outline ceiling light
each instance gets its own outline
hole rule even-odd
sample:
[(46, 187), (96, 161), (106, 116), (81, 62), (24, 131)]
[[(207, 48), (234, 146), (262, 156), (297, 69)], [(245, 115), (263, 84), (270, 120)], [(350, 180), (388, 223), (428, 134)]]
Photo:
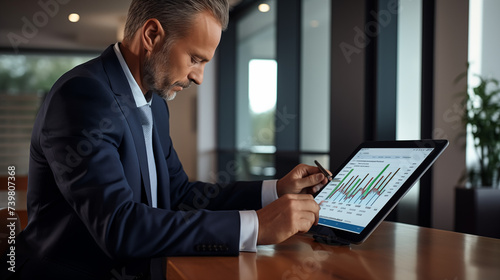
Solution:
[(265, 13), (269, 11), (270, 10), (270, 6), (267, 4), (263, 3), (258, 6), (259, 11)]
[(80, 18), (79, 14), (75, 13), (73, 13), (69, 15), (68, 18), (70, 22), (77, 22), (81, 19)]

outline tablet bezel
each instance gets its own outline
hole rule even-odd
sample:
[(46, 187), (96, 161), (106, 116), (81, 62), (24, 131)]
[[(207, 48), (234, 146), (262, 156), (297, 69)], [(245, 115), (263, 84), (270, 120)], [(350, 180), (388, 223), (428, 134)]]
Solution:
[[(361, 149), (366, 148), (433, 148), (433, 150), (407, 180), (403, 184), (368, 224), (361, 233), (355, 233), (344, 230), (321, 225), (313, 226), (309, 232), (329, 239), (339, 241), (344, 244), (350, 243), (359, 244), (365, 241), (368, 236), (372, 233), (411, 188), (432, 165), (445, 149), (448, 145), (448, 140), (424, 140), (402, 141), (373, 141), (365, 142), (358, 146), (344, 162), (332, 173), (334, 178), (353, 158)], [(319, 191), (314, 194), (315, 198), (328, 184), (327, 182)]]

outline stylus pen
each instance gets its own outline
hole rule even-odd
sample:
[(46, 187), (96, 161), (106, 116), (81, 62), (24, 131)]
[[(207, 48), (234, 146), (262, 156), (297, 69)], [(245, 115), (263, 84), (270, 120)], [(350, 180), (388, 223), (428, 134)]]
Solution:
[(320, 163), (316, 160), (314, 160), (314, 162), (320, 170), (325, 176), (328, 180), (328, 181), (332, 181), (333, 178), (332, 177)]

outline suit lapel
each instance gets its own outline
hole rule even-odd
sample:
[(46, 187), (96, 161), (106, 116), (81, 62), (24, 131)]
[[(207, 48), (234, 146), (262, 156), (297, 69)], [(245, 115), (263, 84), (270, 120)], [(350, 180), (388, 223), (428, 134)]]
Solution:
[(117, 107), (111, 109), (121, 113), (128, 123), (133, 138), (139, 161), (144, 190), (147, 198), (148, 205), (152, 205), (151, 200), (151, 191), (147, 157), (145, 142), (142, 126), (139, 115), (139, 110), (137, 107), (127, 80), (114, 51), (112, 45), (105, 50), (102, 55), (103, 66), (107, 74), (112, 91), (114, 92), (117, 103)]

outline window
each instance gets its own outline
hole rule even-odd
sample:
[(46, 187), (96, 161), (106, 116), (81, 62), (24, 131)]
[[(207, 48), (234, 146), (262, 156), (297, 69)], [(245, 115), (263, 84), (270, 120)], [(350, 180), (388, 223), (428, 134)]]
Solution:
[(265, 1), (270, 9), (260, 9), (258, 3), (249, 8), (248, 13), (237, 22), (237, 46), (236, 107), (236, 147), (237, 151), (236, 160), (241, 169), (235, 177), (239, 180), (253, 180), (273, 178), (276, 172), (274, 167), (275, 139), (275, 115), (277, 95), (277, 64), (275, 56), (276, 48), (276, 1)]
[(18, 175), (28, 175), (29, 151), (31, 132), (37, 111), (45, 95), (50, 89), (55, 81), (65, 72), (77, 65), (89, 60), (90, 56), (73, 57), (69, 56), (25, 55), (0, 55), (0, 166), (1, 174), (7, 175), (7, 166), (14, 165)]
[[(397, 77), (396, 112), (396, 136), (397, 140), (412, 140), (421, 138), (421, 92), (422, 52), (422, 0), (399, 0), (398, 29), (397, 35), (398, 41)], [(418, 181), (410, 190), (401, 201), (398, 206), (398, 221), (417, 224), (418, 216), (418, 207), (420, 187), (420, 183)]]
[(330, 17), (331, 4), (329, 0), (302, 0), (302, 7), (301, 70), (301, 105), (300, 136), (301, 162), (314, 165), (314, 160), (318, 160), (325, 168), (329, 168), (330, 128), (330, 43), (331, 24)]
[[(500, 11), (500, 2), (492, 0), (469, 0), (469, 48), (468, 59), (469, 63), (468, 80), (468, 85), (470, 89), (476, 86), (480, 83), (478, 76), (500, 80), (500, 54), (497, 47), (500, 43), (500, 39), (497, 35), (497, 27), (500, 22), (498, 15)], [(472, 136), (471, 127), (467, 127), (467, 140), (466, 159), (468, 169), (479, 169), (478, 163), (479, 157), (474, 145), (474, 140)], [(476, 180), (479, 180), (479, 176), (475, 176), (478, 178), (472, 178), (474, 184), (481, 184)], [(497, 173), (497, 185), (499, 181)]]
[[(232, 24), (223, 36), (220, 49), (219, 108), (227, 108), (218, 112), (218, 171), (230, 174), (233, 180), (253, 180), (270, 179), (282, 176), (300, 162), (313, 164), (314, 159), (329, 167), (330, 131), (330, 64), (331, 2), (327, 0), (294, 0), (278, 7), (276, 0), (240, 4), (236, 7), (231, 16)], [(234, 58), (231, 49), (236, 49)], [(234, 108), (227, 107), (234, 103)]]

